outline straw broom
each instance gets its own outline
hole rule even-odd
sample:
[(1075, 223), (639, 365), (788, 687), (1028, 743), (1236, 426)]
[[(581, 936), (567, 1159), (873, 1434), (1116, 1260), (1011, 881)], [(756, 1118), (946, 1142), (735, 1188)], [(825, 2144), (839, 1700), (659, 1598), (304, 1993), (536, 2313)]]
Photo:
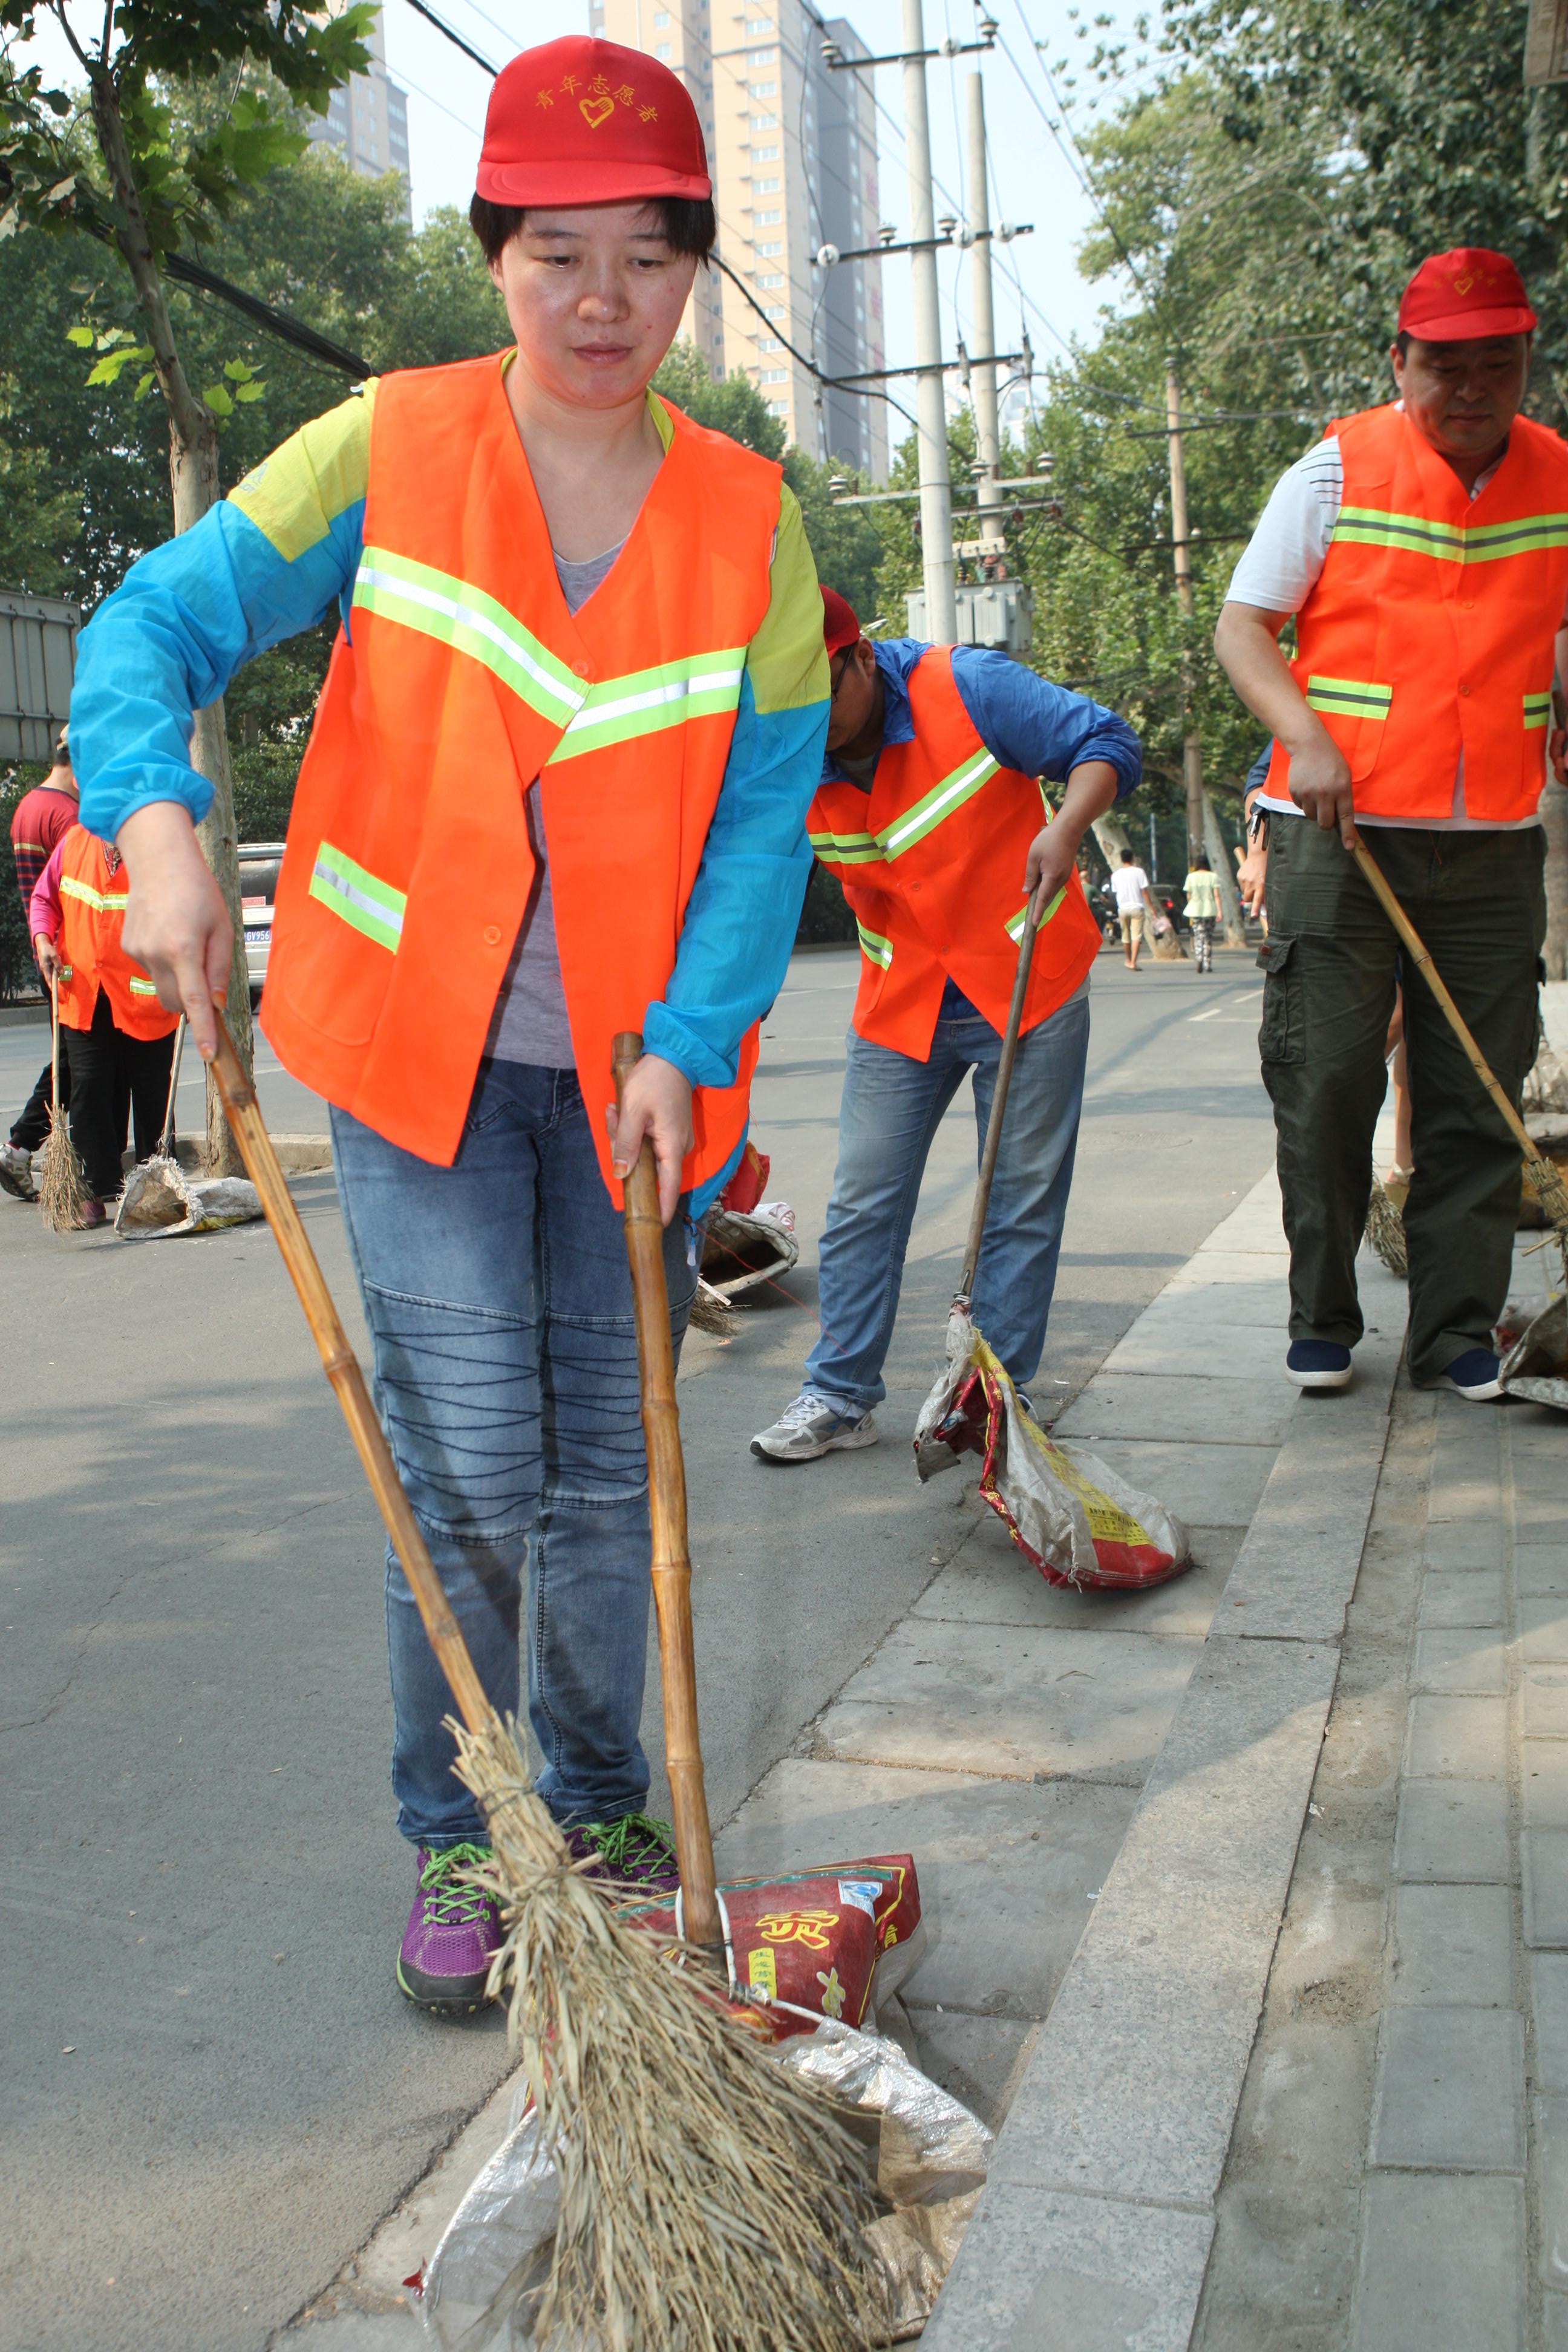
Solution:
[(1422, 941), (1365, 845), (1358, 839), (1351, 850), (1358, 867), (1388, 917), (1408, 954), (1425, 979), (1469, 1062), (1521, 1148), (1524, 1164), (1545, 1215), (1553, 1229), (1563, 1258), (1564, 1278), (1568, 1282), (1568, 1188), (1555, 1164), (1540, 1152), (1525, 1124), (1489, 1066)]
[[(261, 1200), (436, 1654), (458, 1703), (458, 1771), (480, 1801), (494, 1851), (483, 1878), (499, 1897), (509, 1933), (491, 1981), (510, 1993), (510, 2021), (563, 2195), (549, 2275), (532, 2300), (536, 2340), (557, 2329), (576, 2352), (844, 2352), (887, 2340), (884, 2297), (858, 2235), (876, 2210), (863, 2154), (825, 2096), (781, 2070), (753, 2023), (723, 2004), (724, 1983), (623, 1919), (574, 1862), (556, 1822), (533, 1790), (515, 1721), (503, 1722), (489, 1706), (410, 1507), (365, 1385), (220, 1013), (214, 1070), (226, 1112)], [(712, 1907), (710, 1846), (706, 1887), (684, 1887), (689, 1911)]]
[(49, 1129), (42, 1149), (38, 1197), (45, 1222), (57, 1233), (80, 1228), (83, 1210), (89, 1195), (80, 1163), (68, 1134), (67, 1118), (61, 1113), (59, 1080), (60, 1047), (57, 974), (52, 971), (49, 976), (52, 1035), (51, 1107)]

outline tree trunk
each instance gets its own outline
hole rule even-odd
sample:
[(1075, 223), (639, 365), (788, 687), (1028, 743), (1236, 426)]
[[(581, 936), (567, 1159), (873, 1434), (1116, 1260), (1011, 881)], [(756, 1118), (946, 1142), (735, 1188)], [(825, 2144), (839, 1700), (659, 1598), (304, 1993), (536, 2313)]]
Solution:
[[(198, 521), (219, 497), (216, 426), (213, 413), (190, 387), (178, 352), (120, 111), (118, 89), (112, 73), (100, 65), (89, 77), (94, 126), (122, 218), (114, 234), (134, 286), (170, 423), (172, 500), (176, 535)], [(252, 1073), (253, 1053), (231, 776), (221, 699), (196, 713), (192, 749), (194, 764), (214, 787), (213, 804), (196, 835), (223, 894), (234, 933), (226, 1015), (247, 1077)], [(240, 1175), (244, 1168), (209, 1070), (206, 1085), (207, 1167), (214, 1174)]]
[(1109, 866), (1114, 870), (1122, 851), (1132, 846), (1123, 826), (1112, 814), (1091, 820), (1091, 829)]
[(1544, 953), (1547, 979), (1553, 981), (1568, 980), (1568, 793), (1551, 777), (1545, 784), (1540, 806), (1546, 839), (1546, 855), (1544, 873), (1547, 923)]
[(1215, 875), (1221, 906), (1225, 940), (1229, 947), (1244, 948), (1247, 942), (1233, 861), (1223, 838), (1213, 803), (1205, 789), (1203, 797), (1203, 822), (1204, 842)]

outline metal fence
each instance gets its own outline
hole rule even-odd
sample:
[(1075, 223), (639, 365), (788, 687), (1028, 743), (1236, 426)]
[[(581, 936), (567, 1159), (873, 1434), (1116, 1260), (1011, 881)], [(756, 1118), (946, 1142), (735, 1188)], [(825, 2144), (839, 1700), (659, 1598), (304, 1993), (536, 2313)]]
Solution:
[(80, 609), (65, 601), (0, 590), (0, 761), (47, 761), (59, 728), (68, 719)]

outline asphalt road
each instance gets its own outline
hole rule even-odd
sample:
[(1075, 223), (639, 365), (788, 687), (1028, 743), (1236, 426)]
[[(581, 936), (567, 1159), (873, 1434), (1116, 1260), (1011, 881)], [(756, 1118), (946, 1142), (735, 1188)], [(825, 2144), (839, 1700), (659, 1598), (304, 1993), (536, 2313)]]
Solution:
[[(0, 1197), (0, 1276), (9, 1344), (0, 1637), (0, 1789), (9, 1982), (3, 2073), (9, 2225), (0, 2241), (0, 2345), (8, 2352), (254, 2352), (328, 2280), (499, 2079), (506, 2053), (496, 2023), (441, 2027), (401, 2003), (391, 1973), (412, 1876), (390, 1814), (379, 1526), (265, 1228), (161, 1244), (48, 1234), (32, 1210)], [(917, 1222), (879, 1449), (792, 1470), (758, 1465), (745, 1442), (793, 1394), (813, 1328), (814, 1252), (830, 1176), (854, 955), (831, 950), (798, 956), (764, 1035), (753, 1129), (808, 1244), (787, 1292), (744, 1312), (733, 1340), (689, 1340), (681, 1392), (692, 1501), (699, 1657), (713, 1816), (721, 1822), (908, 1609), (931, 1573), (958, 1482), (920, 1487), (906, 1453), (916, 1409), (935, 1372), (973, 1182), (973, 1118), (966, 1088), (939, 1134)], [(1053, 1325), (1037, 1397), (1065, 1401), (1268, 1161), (1273, 1142), (1255, 1055), (1259, 979), (1249, 958), (1223, 956), (1215, 977), (1158, 964), (1131, 979), (1110, 953), (1095, 972), (1089, 1091)], [(345, 1310), (353, 1303), (330, 1176), (299, 1179), (296, 1196)], [(42, 1056), (43, 1030), (0, 1028), (0, 1088), (18, 1107)], [(279, 1127), (310, 1129), (320, 1115), (263, 1053), (261, 1098)]]

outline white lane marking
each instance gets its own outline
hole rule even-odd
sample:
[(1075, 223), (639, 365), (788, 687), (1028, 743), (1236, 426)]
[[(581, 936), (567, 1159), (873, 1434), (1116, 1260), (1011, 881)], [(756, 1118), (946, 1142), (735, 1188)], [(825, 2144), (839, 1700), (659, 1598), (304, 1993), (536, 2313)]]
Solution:
[(1198, 1013), (1189, 1016), (1189, 1023), (1196, 1023), (1211, 1020), (1218, 1016), (1224, 1010), (1223, 1004), (1215, 1004)]

